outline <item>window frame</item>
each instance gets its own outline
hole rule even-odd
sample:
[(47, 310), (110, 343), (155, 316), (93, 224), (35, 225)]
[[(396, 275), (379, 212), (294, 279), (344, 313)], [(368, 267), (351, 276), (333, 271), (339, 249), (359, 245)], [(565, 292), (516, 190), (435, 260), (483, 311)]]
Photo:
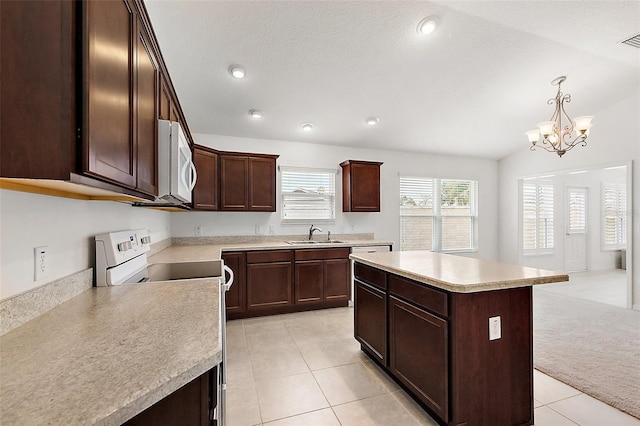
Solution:
[[(337, 169), (303, 167), (283, 166), (279, 166), (280, 175), (279, 180), (280, 198), (282, 207), (280, 215), (280, 221), (282, 225), (297, 224), (314, 224), (319, 223), (330, 224), (334, 224), (336, 220), (336, 181)], [(285, 217), (290, 210), (287, 207), (291, 199), (290, 194), (292, 193), (284, 190), (285, 186), (285, 177), (287, 173), (303, 174), (310, 175), (323, 175), (330, 187), (328, 192), (330, 217), (318, 217), (314, 218), (310, 217), (296, 218), (291, 219)]]
[[(524, 256), (528, 256), (547, 255), (555, 253), (556, 245), (556, 195), (555, 184), (553, 180), (544, 178), (531, 178), (521, 180), (520, 212), (521, 228), (520, 236), (521, 240), (520, 248)], [(526, 230), (525, 225), (525, 216), (528, 210), (525, 205), (526, 185), (535, 185), (535, 210), (534, 229), (533, 234), (535, 238), (534, 247), (530, 248), (525, 246), (525, 234)], [(551, 225), (544, 228), (551, 230), (550, 245), (549, 244), (549, 237), (544, 238), (545, 244), (541, 246), (539, 237), (541, 232), (540, 225), (541, 216), (550, 214), (551, 218)], [(541, 205), (544, 200), (544, 194), (540, 192), (543, 189), (550, 189), (550, 196), (547, 198), (550, 202), (550, 211), (541, 212)]]
[[(408, 180), (423, 181), (425, 188), (431, 189), (431, 197), (427, 197), (430, 201), (432, 213), (423, 215), (423, 216), (432, 218), (432, 235), (430, 251), (444, 253), (476, 253), (478, 249), (479, 197), (479, 184), (478, 180), (454, 178), (438, 178), (410, 175), (399, 175), (400, 198), (399, 211), (399, 220), (410, 215), (403, 215), (402, 206), (402, 194), (403, 180)], [(469, 183), (471, 193), (469, 203), (470, 215), (447, 215), (442, 213), (442, 187), (445, 182), (462, 182)], [(446, 218), (454, 218), (453, 217), (470, 218), (469, 233), (470, 247), (461, 248), (443, 249), (443, 243), (445, 231), (444, 224)], [(401, 222), (399, 228), (399, 251), (407, 250), (403, 246), (403, 227)]]
[[(601, 228), (600, 232), (601, 236), (601, 251), (615, 251), (627, 248), (627, 226), (628, 226), (626, 214), (627, 206), (627, 200), (626, 185), (617, 183), (609, 183), (601, 182)], [(607, 243), (607, 235), (607, 191), (613, 190), (615, 194), (615, 216), (614, 214), (615, 224), (614, 231), (616, 240), (615, 243)]]

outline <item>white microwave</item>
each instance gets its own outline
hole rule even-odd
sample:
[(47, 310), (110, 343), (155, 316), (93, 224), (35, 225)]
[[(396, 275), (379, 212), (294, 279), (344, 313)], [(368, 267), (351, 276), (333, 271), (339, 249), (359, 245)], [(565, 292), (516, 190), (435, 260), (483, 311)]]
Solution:
[(175, 204), (189, 203), (192, 199), (191, 195), (197, 179), (197, 173), (192, 158), (192, 152), (185, 136), (179, 123), (166, 120), (158, 120), (158, 187), (159, 193), (157, 197), (163, 201)]

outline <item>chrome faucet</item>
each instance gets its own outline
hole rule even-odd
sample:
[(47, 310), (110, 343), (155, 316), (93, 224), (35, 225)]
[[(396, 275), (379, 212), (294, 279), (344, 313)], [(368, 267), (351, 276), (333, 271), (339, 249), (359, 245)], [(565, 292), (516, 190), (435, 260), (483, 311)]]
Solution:
[(310, 242), (311, 241), (313, 237), (313, 233), (316, 231), (322, 232), (322, 230), (318, 228), (315, 228), (314, 225), (311, 225), (309, 232), (308, 238)]

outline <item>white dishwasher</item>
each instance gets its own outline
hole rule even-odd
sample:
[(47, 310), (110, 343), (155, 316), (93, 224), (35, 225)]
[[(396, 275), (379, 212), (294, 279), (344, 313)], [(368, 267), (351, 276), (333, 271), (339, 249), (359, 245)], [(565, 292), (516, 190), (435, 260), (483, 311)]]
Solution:
[[(391, 245), (385, 244), (380, 245), (360, 246), (355, 246), (351, 247), (351, 253), (362, 253), (383, 252), (387, 252), (391, 251)], [(354, 306), (354, 278), (353, 261), (351, 261), (351, 288), (350, 295), (349, 306)]]

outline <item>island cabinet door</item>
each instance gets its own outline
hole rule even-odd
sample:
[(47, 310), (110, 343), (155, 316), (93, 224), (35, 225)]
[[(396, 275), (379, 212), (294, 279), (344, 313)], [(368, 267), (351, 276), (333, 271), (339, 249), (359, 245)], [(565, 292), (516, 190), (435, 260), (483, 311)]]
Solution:
[(389, 363), (390, 371), (442, 420), (448, 423), (448, 327), (446, 321), (430, 313), (390, 295), (389, 300)]
[(355, 320), (354, 329), (355, 337), (361, 344), (362, 349), (377, 359), (383, 366), (387, 367), (387, 308), (386, 293), (375, 288), (356, 279), (355, 281), (355, 303), (354, 316)]

